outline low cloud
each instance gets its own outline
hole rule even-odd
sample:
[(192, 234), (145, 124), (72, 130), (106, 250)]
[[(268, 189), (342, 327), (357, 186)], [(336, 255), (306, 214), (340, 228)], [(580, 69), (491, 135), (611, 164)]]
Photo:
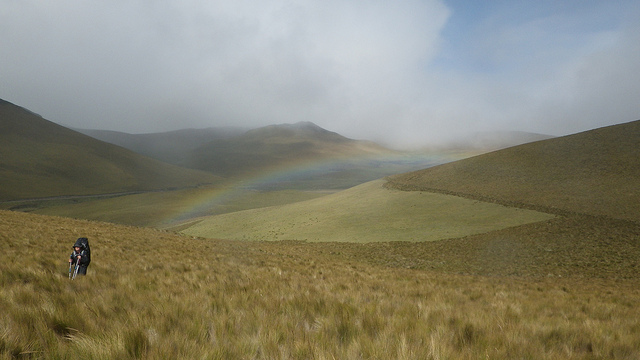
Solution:
[(486, 9), (476, 18), (464, 13), (462, 5), (453, 2), (403, 0), (395, 2), (311, 1), (288, 2), (283, 0), (218, 2), (187, 1), (116, 1), (104, 3), (64, 0), (53, 3), (29, 0), (0, 2), (0, 57), (0, 97), (38, 112), (47, 118), (70, 126), (136, 132), (164, 131), (181, 128), (232, 125), (254, 127), (277, 123), (309, 121), (351, 137), (410, 145), (446, 140), (468, 131), (523, 130), (558, 135), (640, 118), (639, 89), (640, 58), (638, 28), (634, 20), (640, 8), (631, 1), (609, 6), (604, 2), (573, 9), (521, 9), (505, 6)]

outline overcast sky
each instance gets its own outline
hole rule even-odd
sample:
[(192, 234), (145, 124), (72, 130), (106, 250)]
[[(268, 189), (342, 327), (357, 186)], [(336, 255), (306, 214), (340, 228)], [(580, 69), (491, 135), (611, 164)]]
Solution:
[(307, 120), (348, 137), (398, 143), (419, 144), (447, 139), (468, 131), (516, 130), (562, 135), (640, 119), (640, 0), (492, 0), (384, 0), (120, 0), (98, 1), (74, 0), (0, 0), (0, 97), (66, 126), (138, 133), (232, 125), (252, 127)]

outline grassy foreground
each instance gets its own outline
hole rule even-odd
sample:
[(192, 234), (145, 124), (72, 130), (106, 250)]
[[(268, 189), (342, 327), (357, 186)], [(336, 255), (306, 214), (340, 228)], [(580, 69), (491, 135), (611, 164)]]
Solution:
[[(412, 270), (378, 264), (369, 258), (390, 253), (388, 246), (339, 243), (238, 242), (191, 238), (154, 230), (0, 210), (0, 358), (95, 359), (173, 358), (196, 359), (636, 359), (640, 357), (640, 283), (637, 276), (622, 280), (573, 276), (563, 278), (456, 275), (449, 271)], [(94, 256), (87, 276), (70, 282), (67, 277), (66, 261), (71, 245), (77, 236), (89, 236)]]

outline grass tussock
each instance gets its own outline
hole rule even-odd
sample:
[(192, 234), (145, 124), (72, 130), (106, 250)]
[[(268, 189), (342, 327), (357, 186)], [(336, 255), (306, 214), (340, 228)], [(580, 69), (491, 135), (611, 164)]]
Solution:
[[(634, 359), (640, 357), (640, 294), (637, 277), (623, 280), (570, 277), (563, 278), (456, 275), (448, 271), (416, 270), (387, 266), (376, 261), (369, 250), (358, 256), (357, 249), (367, 248), (363, 244), (255, 242), (216, 241), (185, 237), (153, 230), (11, 212), (0, 212), (0, 358), (111, 359), (199, 358), (206, 359), (458, 359)], [(90, 237), (93, 261), (86, 276), (73, 281), (68, 280), (66, 261), (72, 242), (80, 235)]]

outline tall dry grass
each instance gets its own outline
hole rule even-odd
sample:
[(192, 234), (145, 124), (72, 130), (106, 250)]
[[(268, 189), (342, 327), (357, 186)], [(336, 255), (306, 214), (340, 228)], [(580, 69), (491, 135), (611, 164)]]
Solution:
[[(640, 292), (637, 280), (560, 279), (469, 276), (375, 266), (355, 257), (335, 256), (336, 244), (249, 243), (196, 239), (153, 230), (11, 212), (0, 213), (0, 358), (93, 359), (181, 358), (226, 359), (634, 359), (640, 357)], [(90, 237), (93, 261), (86, 276), (70, 282), (65, 262), (74, 239), (81, 235)], [(358, 247), (362, 244), (340, 245)]]

